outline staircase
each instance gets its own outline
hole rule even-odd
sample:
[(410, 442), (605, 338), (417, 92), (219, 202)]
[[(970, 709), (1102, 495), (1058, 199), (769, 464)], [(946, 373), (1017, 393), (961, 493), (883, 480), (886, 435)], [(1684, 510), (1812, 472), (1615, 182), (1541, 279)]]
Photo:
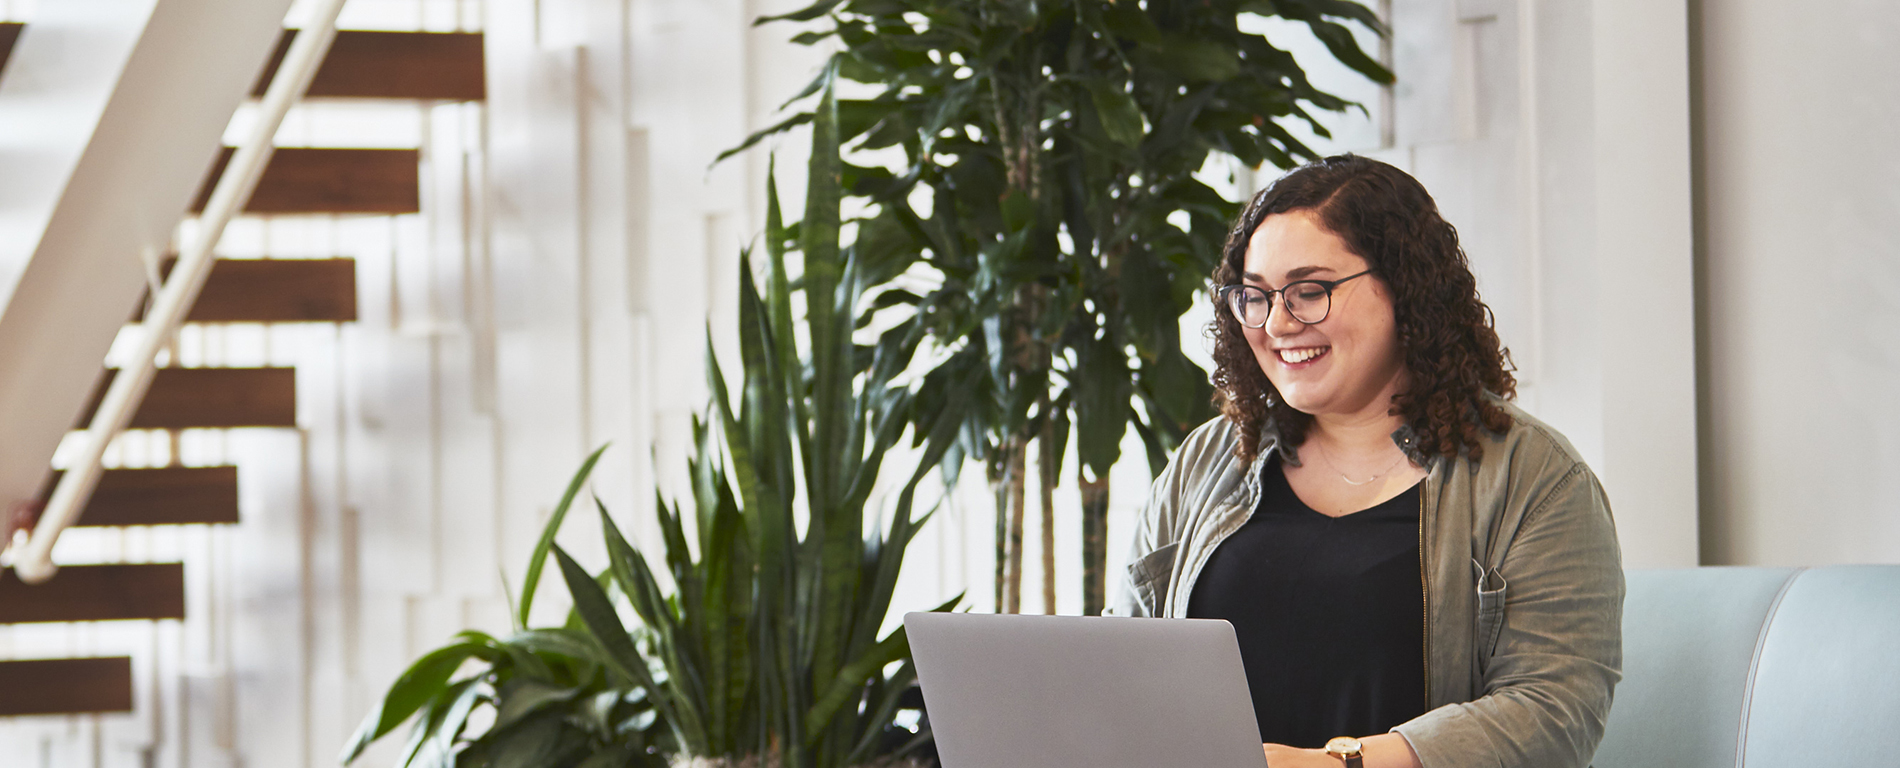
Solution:
[[(91, 528), (146, 529), (156, 526), (240, 526), (240, 473), (236, 465), (185, 466), (176, 445), (183, 430), (251, 428), (298, 430), (297, 370), (285, 367), (167, 367), (160, 370), (130, 427), (173, 442), (165, 466), (108, 469), (78, 523)], [(340, 31), (308, 93), (308, 98), (393, 99), (435, 102), (478, 101), (484, 98), (483, 43), (479, 33)], [(402, 215), (422, 211), (418, 149), (300, 147), (277, 149), (245, 213), (272, 216)], [(10, 570), (0, 571), (0, 625), (60, 623), (78, 625), (112, 621), (181, 622), (193, 614), (186, 575), (198, 562), (104, 562), (65, 566), (46, 584), (25, 585)], [(205, 328), (214, 324), (351, 323), (358, 316), (355, 260), (342, 258), (220, 258), (187, 321)], [(137, 690), (151, 679), (134, 671), (152, 660), (123, 655), (89, 658), (19, 658), (0, 660), (0, 717), (133, 712), (154, 698)], [(0, 78), (17, 37), (34, 33), (30, 25), (0, 24)], [(208, 175), (192, 209), (200, 210), (233, 151), (227, 148)], [(114, 372), (102, 371), (90, 403), (75, 423), (85, 424)], [(295, 32), (284, 32), (269, 69), (280, 63)], [(54, 471), (43, 486), (42, 501), (58, 479)], [(13, 765), (14, 755), (0, 754), (0, 764)], [(267, 71), (255, 90), (260, 94), (270, 78)]]

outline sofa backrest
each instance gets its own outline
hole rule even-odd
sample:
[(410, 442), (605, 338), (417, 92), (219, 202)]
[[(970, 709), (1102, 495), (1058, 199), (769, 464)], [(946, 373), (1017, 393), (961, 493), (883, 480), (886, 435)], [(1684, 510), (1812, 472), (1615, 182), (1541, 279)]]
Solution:
[(1624, 677), (1617, 689), (1605, 736), (1592, 764), (1598, 768), (1863, 765), (1900, 754), (1900, 566), (1835, 566), (1809, 569), (1716, 567), (1629, 571), (1624, 620)]

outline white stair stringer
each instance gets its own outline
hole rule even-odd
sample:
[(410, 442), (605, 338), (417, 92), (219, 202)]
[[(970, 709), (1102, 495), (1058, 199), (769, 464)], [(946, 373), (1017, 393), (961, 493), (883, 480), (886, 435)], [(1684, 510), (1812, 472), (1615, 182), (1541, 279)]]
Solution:
[(0, 297), (0, 435), (0, 514), (36, 495), (56, 448), (83, 408), (101, 370), (101, 362), (145, 288), (144, 254), (163, 254), (219, 151), (223, 132), (274, 48), (291, 0), (64, 0), (41, 4), (18, 41), (0, 87)]

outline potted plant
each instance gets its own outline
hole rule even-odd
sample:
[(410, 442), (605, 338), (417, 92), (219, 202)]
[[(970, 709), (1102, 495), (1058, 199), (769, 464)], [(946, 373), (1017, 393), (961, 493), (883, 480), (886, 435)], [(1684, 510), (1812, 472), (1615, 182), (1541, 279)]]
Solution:
[[(343, 752), (344, 763), (412, 716), (417, 719), (402, 764), (477, 766), (764, 765), (811, 768), (895, 765), (929, 739), (893, 723), (914, 677), (902, 628), (880, 636), (907, 544), (927, 516), (914, 514), (917, 486), (954, 441), (968, 398), (952, 397), (929, 417), (914, 413), (915, 391), (898, 383), (924, 335), (914, 322), (865, 340), (859, 330), (885, 303), (866, 277), (867, 250), (841, 240), (841, 186), (835, 103), (827, 90), (816, 111), (806, 210), (802, 222), (785, 225), (770, 181), (762, 286), (745, 254), (740, 290), (741, 365), (735, 394), (709, 348), (707, 360), (712, 402), (704, 421), (695, 420), (691, 506), (659, 504), (664, 553), (653, 563), (626, 539), (596, 499), (610, 562), (591, 572), (554, 543), (554, 536), (600, 452), (577, 471), (532, 555), (509, 639), (465, 631), (450, 645), (426, 655), (400, 677)], [(887, 523), (866, 522), (884, 456), (914, 423), (923, 458), (904, 484)], [(529, 610), (549, 556), (555, 561), (575, 607), (562, 628), (527, 628)], [(469, 733), (472, 713), (492, 709), (493, 724)], [(794, 322), (793, 295), (802, 294), (807, 318)], [(787, 252), (801, 256), (793, 276)]]

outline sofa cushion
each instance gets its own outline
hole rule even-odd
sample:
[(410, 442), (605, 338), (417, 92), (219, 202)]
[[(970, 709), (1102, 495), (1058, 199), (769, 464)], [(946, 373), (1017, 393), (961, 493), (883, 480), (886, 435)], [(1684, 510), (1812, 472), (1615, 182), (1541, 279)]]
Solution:
[(1742, 756), (1736, 764), (1746, 766), (1840, 766), (1890, 764), (1900, 759), (1900, 566), (1837, 566), (1806, 570), (1796, 577), (1775, 611), (1756, 666), (1748, 715), (1743, 721)]
[(1598, 768), (1635, 768), (1649, 766), (1733, 768), (1749, 675), (1766, 623), (1783, 591), (1801, 571), (1797, 569), (1709, 567), (1628, 571), (1624, 619), (1624, 678), (1617, 687), (1604, 738), (1592, 763)]

